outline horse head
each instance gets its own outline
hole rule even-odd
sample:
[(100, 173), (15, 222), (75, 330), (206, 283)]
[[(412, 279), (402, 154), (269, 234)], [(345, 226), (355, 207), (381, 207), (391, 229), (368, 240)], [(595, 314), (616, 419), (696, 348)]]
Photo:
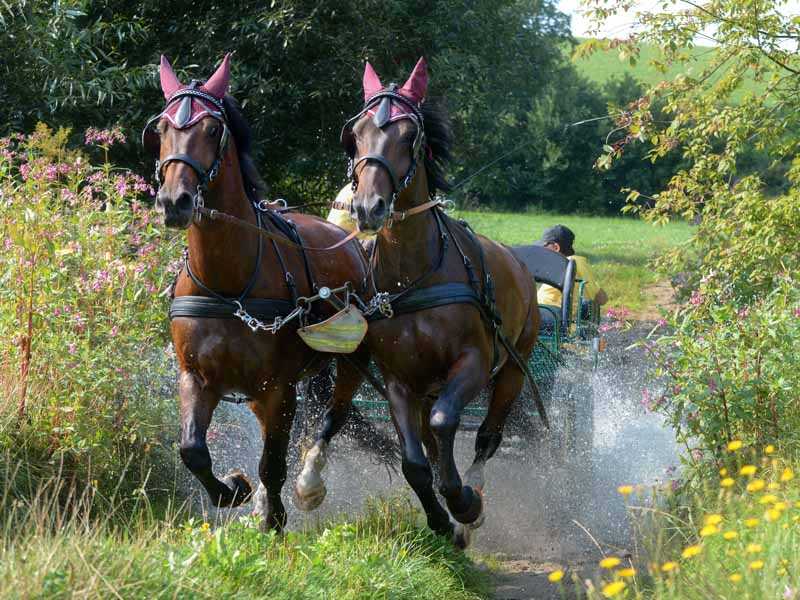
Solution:
[(418, 161), (422, 159), (426, 147), (422, 107), (427, 91), (428, 74), (425, 59), (420, 58), (407, 81), (399, 88), (395, 83), (385, 87), (370, 63), (366, 63), (363, 82), (365, 104), (361, 112), (347, 122), (342, 131), (342, 142), (350, 158), (350, 173), (354, 183), (354, 195), (351, 212), (363, 232), (374, 232), (380, 230), (392, 215), (396, 199), (410, 184), (415, 176)]
[(162, 214), (166, 226), (186, 229), (190, 226), (196, 208), (204, 204), (204, 193), (213, 187), (223, 159), (229, 149), (230, 138), (225, 100), (230, 80), (230, 55), (228, 54), (212, 76), (203, 84), (193, 80), (187, 85), (182, 84), (165, 57), (161, 56), (160, 73), (161, 87), (166, 100), (165, 108), (147, 124), (142, 136), (144, 147), (156, 157), (156, 172), (159, 188), (156, 198), (156, 207)]

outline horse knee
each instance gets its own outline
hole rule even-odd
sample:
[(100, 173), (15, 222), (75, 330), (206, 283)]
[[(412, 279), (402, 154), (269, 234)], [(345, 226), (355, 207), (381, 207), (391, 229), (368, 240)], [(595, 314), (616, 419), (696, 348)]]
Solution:
[(210, 453), (206, 444), (190, 443), (180, 445), (180, 454), (183, 464), (193, 473), (203, 472), (211, 469), (212, 463)]
[(459, 425), (459, 415), (453, 411), (447, 411), (435, 408), (432, 412), (429, 425), (438, 439), (445, 436), (454, 435)]

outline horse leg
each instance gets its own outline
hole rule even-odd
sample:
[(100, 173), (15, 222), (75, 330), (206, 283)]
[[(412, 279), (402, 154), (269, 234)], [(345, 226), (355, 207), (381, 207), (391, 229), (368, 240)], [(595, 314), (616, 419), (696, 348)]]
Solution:
[(179, 392), (181, 425), (180, 456), (185, 465), (205, 488), (213, 503), (219, 507), (235, 507), (250, 500), (252, 488), (244, 475), (239, 471), (232, 471), (220, 481), (214, 476), (211, 457), (206, 441), (206, 434), (212, 419), (213, 412), (219, 402), (219, 397), (201, 384), (193, 373), (182, 371), (179, 376)]
[(433, 486), (433, 473), (420, 441), (419, 428), (420, 416), (418, 410), (411, 404), (412, 396), (404, 386), (391, 378), (387, 383), (387, 391), (391, 415), (400, 443), (402, 455), (402, 471), (407, 481), (418, 497), (426, 515), (429, 528), (440, 535), (451, 536), (453, 531), (447, 511), (442, 507), (437, 498)]
[(362, 380), (362, 376), (354, 366), (346, 360), (338, 359), (335, 387), (331, 403), (324, 414), (321, 428), (312, 447), (305, 455), (303, 468), (295, 483), (293, 499), (296, 508), (305, 511), (311, 511), (318, 507), (326, 497), (326, 487), (321, 475), (327, 461), (327, 448), (334, 435), (340, 431), (346, 420), (352, 399)]
[(439, 464), (441, 481), (439, 491), (446, 500), (448, 508), (455, 519), (461, 523), (472, 523), (478, 519), (482, 511), (482, 499), (478, 492), (469, 486), (463, 486), (454, 459), (454, 442), (460, 419), (461, 412), (467, 401), (477, 396), (484, 382), (479, 375), (486, 370), (482, 368), (480, 352), (474, 351), (462, 354), (451, 368), (445, 385), (431, 411), (430, 426), (436, 439), (439, 450)]
[(254, 399), (250, 406), (261, 426), (264, 446), (259, 464), (259, 475), (263, 488), (259, 487), (254, 513), (259, 514), (263, 517), (262, 528), (268, 530), (273, 529), (280, 532), (286, 526), (287, 514), (280, 495), (287, 476), (287, 452), (290, 440), (290, 432), (296, 409), (296, 400), (294, 384), (285, 384), (277, 389)]

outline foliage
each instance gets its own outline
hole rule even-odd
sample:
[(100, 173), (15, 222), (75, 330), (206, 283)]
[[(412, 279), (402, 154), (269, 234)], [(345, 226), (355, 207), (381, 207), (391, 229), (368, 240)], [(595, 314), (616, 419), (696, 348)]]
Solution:
[[(757, 448), (745, 447), (737, 439), (730, 447), (718, 471), (709, 475), (690, 494), (680, 493), (670, 497), (671, 510), (665, 511), (659, 506), (653, 507), (647, 498), (633, 496), (629, 508), (635, 523), (644, 532), (650, 534), (642, 554), (630, 562), (611, 557), (600, 562), (602, 578), (597, 585), (585, 586), (575, 580), (576, 588), (584, 591), (587, 598), (690, 600), (712, 598), (740, 598), (744, 600), (761, 600), (765, 598), (781, 598), (792, 600), (800, 597), (800, 581), (797, 570), (797, 547), (800, 542), (800, 490), (795, 473), (796, 461), (776, 458), (778, 450), (772, 445)], [(628, 485), (619, 489), (627, 496), (635, 490)]]
[[(122, 139), (119, 131), (88, 130), (85, 137), (91, 145), (81, 149), (68, 147), (69, 129), (53, 131), (41, 123), (30, 136), (17, 135), (0, 140), (0, 239), (3, 245), (0, 265), (0, 450), (25, 457), (29, 467), (12, 472), (10, 461), (1, 461), (0, 480), (44, 477), (58, 469), (66, 479), (96, 480), (113, 488), (130, 462), (135, 463), (125, 480), (130, 489), (139, 486), (153, 462), (147, 458), (161, 442), (165, 413), (163, 376), (166, 372), (164, 303), (155, 298), (172, 277), (167, 267), (176, 256), (176, 245), (155, 227), (149, 210), (141, 202), (154, 192), (139, 176), (112, 166), (106, 158), (111, 145)], [(100, 152), (106, 159), (97, 165), (90, 158)]]
[[(160, 109), (164, 100), (157, 87), (156, 66), (160, 52), (170, 56), (184, 81), (207, 78), (226, 51), (234, 51), (232, 93), (242, 101), (258, 142), (256, 160), (275, 194), (299, 201), (333, 197), (345, 179), (345, 160), (338, 143), (339, 127), (361, 107), (361, 74), (365, 58), (371, 61), (386, 82), (403, 80), (420, 54), (429, 58), (432, 96), (445, 97), (456, 126), (456, 161), (451, 178), (458, 183), (503, 155), (509, 154), (465, 184), (456, 195), (463, 203), (521, 208), (531, 204), (563, 212), (615, 212), (622, 202), (617, 178), (599, 178), (591, 165), (602, 144), (602, 129), (594, 122), (565, 130), (568, 123), (605, 114), (607, 101), (625, 105), (631, 98), (606, 97), (604, 91), (580, 77), (562, 49), (572, 43), (567, 17), (557, 11), (552, 1), (512, 0), (475, 0), (471, 2), (400, 0), (389, 3), (378, 0), (325, 4), (310, 0), (278, 0), (268, 3), (238, 0), (223, 5), (206, 0), (187, 2), (69, 0), (52, 4), (21, 0), (0, 7), (0, 55), (16, 58), (0, 65), (0, 101), (12, 111), (7, 122), (0, 123), (0, 132), (30, 130), (38, 120), (84, 127), (120, 124), (128, 136), (139, 131), (148, 116)], [(152, 168), (135, 148), (115, 148), (114, 159), (143, 173)], [(631, 161), (616, 171), (642, 170), (647, 165)]]
[(145, 510), (127, 525), (107, 521), (84, 526), (79, 518), (66, 519), (59, 527), (52, 529), (49, 514), (34, 510), (20, 529), (0, 531), (0, 597), (16, 597), (22, 588), (30, 597), (69, 597), (77, 593), (89, 597), (206, 598), (235, 593), (251, 598), (415, 598), (467, 599), (485, 597), (487, 589), (486, 575), (479, 573), (466, 555), (419, 523), (419, 515), (406, 500), (370, 502), (364, 515), (353, 521), (326, 522), (307, 531), (290, 532), (284, 537), (260, 532), (256, 517), (243, 517), (237, 522), (216, 526), (180, 515), (156, 522)]

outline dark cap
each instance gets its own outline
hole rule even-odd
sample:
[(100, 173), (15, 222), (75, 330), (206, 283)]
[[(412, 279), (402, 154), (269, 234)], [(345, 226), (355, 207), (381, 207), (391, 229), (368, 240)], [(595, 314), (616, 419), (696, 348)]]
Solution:
[(551, 243), (558, 243), (562, 249), (572, 249), (575, 238), (575, 234), (570, 229), (563, 225), (556, 225), (545, 229), (540, 239), (533, 244), (539, 246), (544, 246)]

